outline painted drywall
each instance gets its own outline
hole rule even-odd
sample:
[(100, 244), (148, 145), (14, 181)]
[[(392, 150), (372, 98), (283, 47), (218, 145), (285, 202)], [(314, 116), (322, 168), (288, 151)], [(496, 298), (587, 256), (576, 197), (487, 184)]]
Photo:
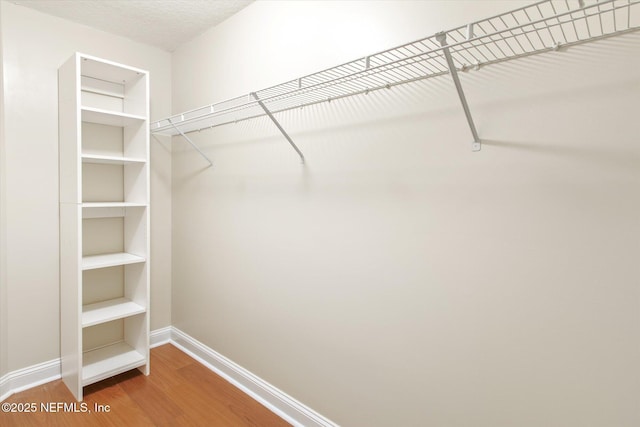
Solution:
[[(213, 169), (178, 136), (173, 142), (173, 257), (172, 324), (343, 426), (635, 426), (640, 425), (640, 345), (640, 269), (640, 159), (638, 107), (640, 96), (640, 34), (628, 35), (464, 73), (461, 78), (484, 145), (481, 153), (470, 152), (471, 137), (449, 77), (279, 114), (278, 118), (308, 158), (306, 167), (266, 117), (190, 135), (215, 162)], [(176, 51), (173, 56), (173, 106), (176, 113), (264, 87), (518, 6), (519, 2), (270, 2), (258, 2)]]
[[(7, 326), (6, 357), (7, 369), (11, 371), (59, 357), (59, 245), (58, 222), (58, 112), (57, 69), (76, 51), (150, 70), (151, 116), (158, 119), (170, 112), (171, 61), (167, 52), (26, 8), (2, 1), (2, 35), (3, 39), (5, 146), (4, 158), (6, 226), (6, 278)], [(170, 325), (171, 189), (171, 159), (169, 142), (151, 140), (151, 233), (152, 329)]]
[[(8, 372), (7, 365), (7, 303), (6, 292), (7, 288), (6, 283), (6, 231), (5, 210), (6, 206), (5, 199), (5, 153), (4, 130), (4, 99), (3, 92), (4, 82), (3, 61), (0, 61), (0, 378)], [(2, 58), (3, 42), (2, 32), (0, 29), (0, 58)], [(2, 21), (2, 8), (0, 4), (0, 24)]]

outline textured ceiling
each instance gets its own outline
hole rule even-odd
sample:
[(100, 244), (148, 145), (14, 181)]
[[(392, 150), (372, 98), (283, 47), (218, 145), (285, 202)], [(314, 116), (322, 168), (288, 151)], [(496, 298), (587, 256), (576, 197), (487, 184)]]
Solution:
[(172, 52), (177, 47), (221, 22), (249, 4), (254, 0), (13, 0), (13, 3), (34, 9), (111, 33), (119, 35)]

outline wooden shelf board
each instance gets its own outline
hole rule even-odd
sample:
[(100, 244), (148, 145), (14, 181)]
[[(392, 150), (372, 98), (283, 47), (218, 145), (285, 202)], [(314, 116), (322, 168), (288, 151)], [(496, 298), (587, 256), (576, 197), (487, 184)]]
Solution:
[[(121, 93), (117, 93), (113, 91), (106, 90), (94, 88), (88, 85), (83, 84), (81, 87), (81, 92), (85, 93), (89, 93), (107, 96), (115, 98), (124, 99), (125, 99), (125, 95)], [(85, 77), (91, 78), (93, 77), (87, 76), (82, 76)]]
[(83, 306), (82, 315), (82, 327), (87, 327), (127, 317), (143, 313), (146, 311), (146, 308), (126, 298), (119, 298)]
[(141, 158), (136, 158), (117, 156), (98, 155), (90, 154), (82, 154), (82, 162), (85, 163), (110, 164), (122, 165), (127, 164), (131, 164), (140, 163), (138, 164), (146, 163), (146, 160)]
[(82, 270), (88, 270), (122, 265), (145, 262), (146, 261), (145, 257), (140, 256), (127, 253), (113, 253), (111, 254), (105, 254), (90, 256), (86, 256), (82, 258)]
[(106, 110), (90, 107), (82, 107), (81, 110), (83, 122), (87, 122), (113, 126), (124, 127), (141, 123), (146, 120), (146, 117), (120, 112)]
[(124, 342), (119, 342), (111, 345), (86, 352), (83, 354), (82, 385), (85, 386), (141, 366), (146, 363), (146, 357)]
[(83, 202), (82, 205), (83, 208), (98, 208), (125, 207), (145, 207), (148, 205), (144, 203), (126, 202)]
[(139, 69), (122, 64), (85, 54), (81, 54), (82, 63), (81, 64), (81, 76), (98, 79), (118, 84), (123, 84), (123, 82), (130, 82), (148, 75), (147, 71)]

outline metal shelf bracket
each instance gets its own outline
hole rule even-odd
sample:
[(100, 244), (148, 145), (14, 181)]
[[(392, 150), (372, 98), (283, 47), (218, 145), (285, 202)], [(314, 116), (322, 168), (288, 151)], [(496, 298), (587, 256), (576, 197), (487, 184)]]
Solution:
[(209, 164), (209, 168), (213, 166), (213, 162), (209, 159), (209, 157), (204, 154), (194, 142), (175, 125), (171, 120), (172, 119), (168, 119), (168, 121), (173, 128), (195, 149), (200, 155), (206, 159)]
[(436, 39), (442, 47), (442, 51), (445, 57), (447, 65), (455, 86), (465, 114), (469, 126), (473, 137), (472, 147), (472, 151), (481, 151), (481, 142), (477, 133), (468, 105), (451, 53), (446, 40), (447, 36), (446, 32), (440, 32), (435, 35)]
[(263, 103), (255, 92), (252, 92), (250, 95), (253, 97), (264, 111), (267, 116), (268, 116), (294, 149), (300, 157), (302, 164), (305, 164), (305, 158), (303, 154), (296, 145), (284, 129), (269, 110), (264, 103)]

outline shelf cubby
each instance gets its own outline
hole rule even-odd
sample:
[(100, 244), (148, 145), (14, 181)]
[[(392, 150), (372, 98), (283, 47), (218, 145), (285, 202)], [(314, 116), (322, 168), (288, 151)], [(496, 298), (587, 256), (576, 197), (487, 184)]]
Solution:
[(127, 371), (133, 369), (143, 366), (147, 363), (147, 359), (145, 355), (123, 341), (89, 351), (83, 353), (82, 380), (82, 385), (86, 386)]

